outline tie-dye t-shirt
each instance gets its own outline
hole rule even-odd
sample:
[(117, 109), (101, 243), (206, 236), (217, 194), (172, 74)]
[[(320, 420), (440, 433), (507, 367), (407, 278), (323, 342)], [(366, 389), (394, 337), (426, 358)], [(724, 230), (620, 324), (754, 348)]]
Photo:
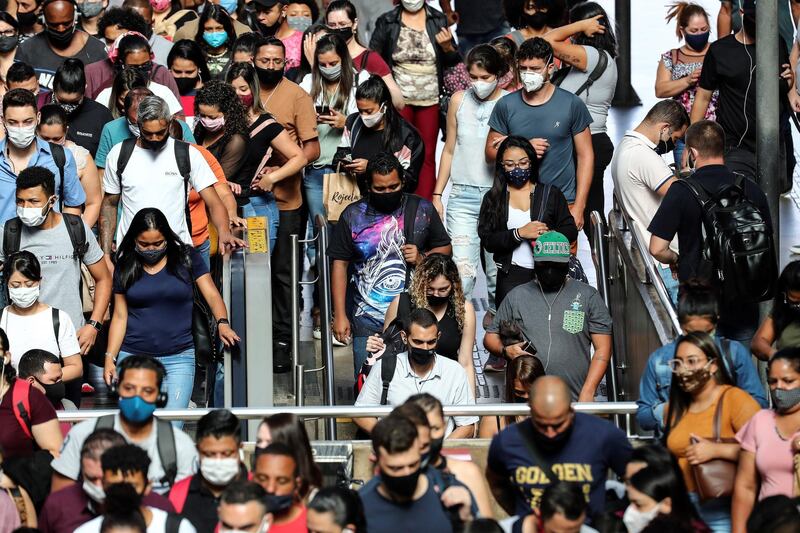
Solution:
[[(405, 203), (405, 197), (399, 208), (389, 215), (372, 209), (364, 198), (347, 207), (337, 223), (329, 249), (329, 254), (332, 259), (350, 262), (347, 297), (348, 316), (354, 336), (366, 336), (382, 331), (385, 314), (392, 300), (405, 289), (406, 266), (401, 248), (405, 244), (403, 215)], [(421, 252), (450, 244), (450, 239), (433, 205), (425, 199), (421, 199), (416, 214), (413, 240)]]

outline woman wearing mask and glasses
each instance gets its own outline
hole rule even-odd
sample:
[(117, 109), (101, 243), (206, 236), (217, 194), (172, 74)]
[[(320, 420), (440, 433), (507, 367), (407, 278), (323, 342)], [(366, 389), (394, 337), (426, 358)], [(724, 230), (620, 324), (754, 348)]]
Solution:
[(752, 340), (751, 349), (754, 355), (763, 361), (768, 361), (775, 352), (781, 349), (789, 347), (800, 346), (800, 260), (795, 260), (786, 265), (778, 280), (771, 312), (760, 326)]
[(194, 122), (194, 101), (198, 90), (202, 88), (204, 84), (212, 79), (201, 48), (195, 41), (185, 39), (175, 43), (169, 53), (167, 61), (167, 65), (177, 84), (184, 115), (188, 124), (192, 126)]
[(198, 29), (195, 40), (202, 50), (206, 59), (206, 63), (212, 79), (223, 79), (232, 54), (231, 46), (235, 40), (236, 36), (230, 16), (222, 7), (208, 2), (199, 20)]
[[(667, 22), (676, 20), (676, 37), (683, 41), (683, 45), (663, 53), (658, 64), (655, 86), (656, 98), (672, 98), (681, 103), (690, 115), (705, 56), (710, 46), (710, 38), (711, 24), (709, 15), (701, 5), (688, 2), (675, 2), (670, 6), (666, 18)], [(714, 91), (705, 116), (706, 120), (715, 120), (719, 91)], [(675, 165), (680, 166), (685, 143), (682, 138), (675, 142), (673, 153)]]
[(505, 297), (513, 288), (534, 279), (533, 247), (539, 236), (548, 231), (559, 231), (571, 242), (576, 241), (578, 232), (564, 195), (557, 187), (540, 184), (538, 177), (539, 161), (533, 148), (527, 139), (512, 136), (505, 139), (499, 148), (494, 171), (494, 181), (491, 188), (483, 198), (478, 219), (478, 233), (483, 247), (492, 254), (497, 267), (497, 280), (494, 306), (499, 307)]
[[(379, 54), (364, 47), (359, 41), (358, 32), (359, 21), (355, 6), (348, 0), (334, 0), (328, 4), (325, 16), (325, 22), (330, 32), (336, 34), (346, 42), (355, 68), (360, 72), (365, 71), (372, 75), (379, 75), (386, 84), (391, 94), (392, 101), (396, 109), (402, 110), (405, 104), (402, 92), (393, 77), (390, 68)], [(304, 51), (315, 43), (303, 41)]]
[(736, 436), (741, 446), (733, 499), (732, 518), (733, 533), (745, 533), (747, 520), (756, 502), (775, 495), (796, 496), (797, 484), (800, 477), (800, 462), (797, 457), (800, 450), (800, 348), (793, 347), (777, 351), (768, 362), (768, 381), (773, 409), (764, 409), (755, 414)]
[(718, 459), (736, 463), (741, 449), (739, 443), (713, 442), (716, 411), (719, 407), (719, 438), (732, 439), (760, 409), (758, 403), (746, 392), (734, 386), (724, 365), (720, 363), (720, 355), (713, 337), (707, 333), (693, 332), (678, 338), (675, 359), (668, 362), (674, 374), (666, 413), (665, 441), (669, 450), (678, 460), (690, 498), (705, 523), (716, 533), (729, 532), (731, 527), (731, 497), (709, 499), (701, 502), (692, 466)]
[(4, 93), (6, 89), (5, 82), (8, 69), (14, 62), (14, 58), (17, 47), (19, 43), (19, 24), (15, 18), (6, 12), (0, 12), (0, 77), (2, 92)]

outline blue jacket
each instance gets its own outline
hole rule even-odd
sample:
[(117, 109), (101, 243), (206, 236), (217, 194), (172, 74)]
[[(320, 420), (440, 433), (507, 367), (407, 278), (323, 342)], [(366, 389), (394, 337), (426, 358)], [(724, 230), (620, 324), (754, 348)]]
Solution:
[[(653, 352), (650, 356), (644, 373), (641, 379), (637, 415), (637, 422), (642, 429), (655, 431), (658, 436), (664, 428), (664, 409), (669, 397), (672, 375), (672, 371), (666, 362), (675, 358), (675, 340)], [(768, 404), (763, 386), (760, 380), (749, 350), (740, 341), (728, 341), (730, 348), (729, 358), (723, 355), (723, 361), (736, 386), (748, 392), (762, 407), (767, 408)], [(717, 346), (722, 351), (721, 337), (715, 336)], [(730, 368), (731, 361), (734, 368)]]

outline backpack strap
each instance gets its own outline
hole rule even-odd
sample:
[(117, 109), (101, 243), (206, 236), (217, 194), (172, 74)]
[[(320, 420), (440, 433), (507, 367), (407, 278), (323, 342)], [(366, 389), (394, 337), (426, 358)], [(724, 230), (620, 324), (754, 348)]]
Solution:
[(89, 245), (87, 241), (85, 227), (80, 216), (68, 213), (62, 214), (68, 232), (73, 249), (73, 258), (80, 262), (83, 258), (88, 250)]
[(21, 231), (22, 227), (21, 220), (17, 217), (10, 219), (5, 223), (3, 235), (3, 254), (6, 259), (7, 260), (10, 255), (19, 251), (21, 243)]
[(731, 354), (731, 340), (724, 338), (720, 338), (721, 350), (721, 354), (723, 361), (723, 363), (727, 369), (729, 375), (732, 380), (734, 385), (737, 386), (737, 379), (734, 365)]
[[(405, 204), (403, 213), (404, 225), (403, 233), (404, 233), (405, 244), (414, 244), (414, 239), (416, 215), (421, 199), (418, 195), (409, 194), (405, 196)], [(407, 289), (410, 283), (411, 275), (413, 269), (406, 265), (406, 269), (405, 288)]]
[(533, 434), (534, 430), (532, 424), (529, 420), (525, 420), (517, 425), (524, 444), (533, 460), (535, 466), (539, 467), (542, 472), (550, 479), (551, 483), (559, 479), (552, 469), (552, 466), (542, 458), (536, 446)]
[(165, 526), (165, 533), (179, 533), (180, 525), (182, 519), (179, 515), (172, 513), (167, 513), (166, 521)]
[(171, 488), (169, 492), (168, 498), (174, 507), (177, 513), (181, 514), (188, 496), (188, 494), (193, 475), (174, 484)]
[(58, 355), (60, 364), (63, 368), (64, 362), (59, 341), (60, 323), (60, 313), (58, 309), (52, 306), (51, 308), (52, 325), (57, 347), (58, 347)]
[(597, 49), (599, 55), (597, 64), (583, 84), (574, 92), (575, 96), (579, 95), (590, 88), (604, 73), (608, 66), (608, 55), (604, 50)]
[(359, 72), (365, 70), (366, 68), (367, 63), (369, 55), (372, 51), (368, 49), (366, 49), (362, 55), (360, 63)]
[(59, 212), (63, 211), (64, 201), (64, 188), (66, 159), (66, 155), (63, 146), (53, 143), (48, 143), (51, 150), (52, 157), (58, 169), (60, 182), (59, 197)]
[(560, 86), (563, 81), (566, 77), (571, 71), (572, 69), (571, 65), (565, 65), (555, 71), (552, 76), (550, 80), (551, 83), (556, 86)]
[(117, 161), (116, 172), (121, 190), (122, 186), (123, 174), (136, 145), (136, 138), (128, 138), (123, 141)]
[(106, 415), (98, 418), (96, 422), (95, 430), (100, 429), (113, 429), (114, 427), (115, 416), (113, 415)]
[[(271, 157), (273, 150), (270, 143), (267, 148), (252, 177), (250, 178), (252, 179), (259, 175)], [(277, 122), (272, 118), (268, 118), (252, 130), (249, 135), (251, 140), (252, 139), (268, 126)]]
[(19, 378), (14, 380), (12, 387), (12, 406), (14, 415), (18, 422), (23, 432), (28, 439), (32, 439), (32, 426), (30, 414), (30, 383), (26, 380)]
[(190, 236), (192, 235), (192, 225), (188, 198), (191, 169), (189, 150), (189, 143), (182, 141), (175, 140), (174, 145), (176, 162), (180, 173), (184, 182), (185, 204), (185, 214), (188, 231)]
[(380, 405), (388, 405), (388, 393), (391, 381), (394, 375), (397, 361), (397, 354), (388, 352), (383, 356), (381, 358), (381, 372), (382, 388)]
[(175, 441), (173, 428), (170, 422), (156, 418), (157, 430), (157, 445), (160, 461), (165, 474), (161, 481), (168, 483), (170, 487), (173, 485), (177, 476), (177, 459)]

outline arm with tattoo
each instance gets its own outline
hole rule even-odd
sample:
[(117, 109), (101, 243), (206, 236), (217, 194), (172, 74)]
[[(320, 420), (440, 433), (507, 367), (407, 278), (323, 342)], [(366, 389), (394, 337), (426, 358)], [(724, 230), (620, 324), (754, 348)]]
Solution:
[(104, 253), (110, 255), (111, 253), (117, 226), (117, 214), (120, 198), (120, 194), (104, 194), (101, 206), (99, 218), (99, 223), (100, 245)]

